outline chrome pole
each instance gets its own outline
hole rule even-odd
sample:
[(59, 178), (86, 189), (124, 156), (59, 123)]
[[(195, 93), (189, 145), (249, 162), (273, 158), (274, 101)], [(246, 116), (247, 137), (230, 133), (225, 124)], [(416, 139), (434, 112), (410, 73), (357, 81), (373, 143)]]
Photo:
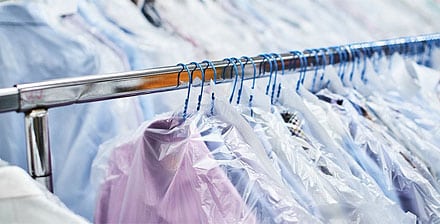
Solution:
[(48, 113), (46, 109), (36, 109), (26, 113), (25, 118), (26, 137), (27, 145), (27, 151), (28, 169), (31, 176), (36, 180), (45, 186), (49, 191), (53, 192), (52, 172), (51, 161), (51, 155), (49, 141)]

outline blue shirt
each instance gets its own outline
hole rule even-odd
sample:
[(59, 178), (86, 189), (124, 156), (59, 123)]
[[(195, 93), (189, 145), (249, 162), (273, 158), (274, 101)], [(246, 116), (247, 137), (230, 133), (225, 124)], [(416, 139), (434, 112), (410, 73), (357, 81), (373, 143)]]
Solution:
[[(111, 64), (110, 58), (117, 58), (118, 55), (110, 56), (111, 50), (104, 51), (100, 50), (106, 47), (105, 43), (98, 40), (96, 35), (86, 35), (87, 29), (75, 31), (78, 35), (67, 32), (58, 21), (63, 19), (52, 13), (53, 7), (44, 3), (1, 2), (0, 7), (0, 68), (1, 72), (0, 81), (0, 87), (10, 87), (17, 83), (25, 83), (65, 77), (73, 77), (101, 73), (110, 68), (118, 69)], [(135, 99), (129, 99), (68, 106), (49, 110), (49, 127), (53, 166), (54, 187), (56, 195), (72, 210), (92, 221), (95, 205), (95, 192), (90, 190), (90, 167), (100, 144), (106, 140), (125, 131), (136, 128), (143, 119)], [(23, 114), (12, 113), (0, 114), (0, 144), (2, 148), (0, 152), (0, 158), (26, 169), (26, 147)], [(101, 43), (99, 47), (91, 43)]]
[[(439, 213), (437, 210), (440, 204), (438, 189), (433, 177), (428, 174), (427, 169), (418, 161), (403, 147), (387, 133), (387, 129), (381, 127), (365, 117), (364, 109), (357, 104), (341, 96), (340, 96), (323, 91), (318, 94), (326, 99), (331, 99), (332, 108), (341, 115), (351, 133), (351, 137), (357, 146), (355, 150), (350, 152), (362, 166), (376, 181), (381, 187), (385, 194), (391, 199), (400, 203), (401, 208), (416, 215), (421, 222), (432, 222), (439, 219)], [(341, 104), (335, 104), (336, 99), (340, 100)]]

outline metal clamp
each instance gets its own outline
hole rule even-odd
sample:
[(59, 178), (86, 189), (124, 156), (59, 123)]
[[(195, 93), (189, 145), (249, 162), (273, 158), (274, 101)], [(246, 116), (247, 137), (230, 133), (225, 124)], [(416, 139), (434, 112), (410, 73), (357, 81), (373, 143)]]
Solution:
[(49, 138), (48, 115), (48, 111), (45, 109), (36, 109), (26, 113), (25, 119), (26, 137), (27, 145), (28, 169), (30, 175), (39, 182), (46, 186), (49, 191), (53, 192), (52, 172), (50, 147)]

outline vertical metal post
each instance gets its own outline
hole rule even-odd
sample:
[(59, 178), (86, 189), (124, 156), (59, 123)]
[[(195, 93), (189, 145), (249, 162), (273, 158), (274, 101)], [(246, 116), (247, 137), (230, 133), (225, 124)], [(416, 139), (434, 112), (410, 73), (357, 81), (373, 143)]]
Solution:
[(26, 113), (25, 118), (26, 137), (27, 147), (27, 151), (28, 169), (31, 176), (39, 182), (46, 186), (49, 191), (53, 192), (52, 174), (51, 159), (51, 155), (49, 141), (48, 113), (47, 109), (37, 109)]

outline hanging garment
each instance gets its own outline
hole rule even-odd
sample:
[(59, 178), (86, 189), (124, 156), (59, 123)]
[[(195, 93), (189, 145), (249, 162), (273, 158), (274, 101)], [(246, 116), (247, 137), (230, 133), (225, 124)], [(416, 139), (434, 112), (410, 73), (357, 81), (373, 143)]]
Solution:
[[(133, 4), (128, 0), (118, 1), (120, 0), (92, 0), (87, 2), (89, 2), (96, 6), (99, 11), (105, 19), (109, 21), (113, 26), (117, 26), (128, 39), (126, 37), (125, 41), (129, 40), (130, 42), (134, 43), (136, 48), (143, 52), (149, 58), (143, 62), (143, 68), (147, 68), (173, 64), (179, 61), (193, 60), (206, 58), (206, 54), (205, 56), (195, 53), (201, 51), (189, 43), (183, 40), (168, 29), (159, 29), (151, 24), (145, 18), (141, 11)], [(120, 46), (128, 53), (130, 52), (123, 41), (118, 41), (116, 45)], [(112, 35), (111, 33), (105, 32), (106, 35)], [(142, 69), (142, 67), (138, 67), (137, 69)], [(90, 15), (95, 17), (95, 14)], [(99, 28), (102, 28), (100, 24)]]
[[(432, 109), (440, 110), (440, 99), (437, 93), (440, 80), (440, 72), (429, 67), (424, 66), (417, 64), (414, 62), (408, 62), (406, 67), (409, 73), (413, 76), (415, 80), (414, 82), (418, 82), (420, 88), (419, 91), (420, 97), (424, 99), (424, 103), (428, 103)], [(427, 124), (421, 125), (423, 126)], [(437, 130), (432, 130), (435, 131)]]
[[(189, 164), (185, 167), (189, 169), (197, 168), (198, 164), (205, 166), (209, 165), (210, 169), (222, 168), (221, 172), (235, 191), (239, 193), (241, 203), (233, 202), (242, 209), (236, 209), (226, 217), (218, 217), (222, 220), (233, 217), (238, 220), (251, 219), (243, 214), (249, 213), (260, 222), (278, 223), (280, 222), (295, 223), (305, 220), (315, 223), (320, 223), (317, 219), (310, 215), (300, 206), (296, 202), (285, 188), (280, 178), (280, 174), (273, 170), (262, 148), (255, 137), (249, 135), (254, 135), (252, 130), (240, 116), (230, 109), (228, 103), (216, 106), (216, 110), (222, 110), (221, 117), (205, 117), (200, 115), (189, 118), (186, 122), (191, 120), (192, 125), (177, 126), (170, 131), (162, 132), (155, 130), (155, 137), (151, 140), (158, 143), (153, 148), (164, 150), (173, 148), (165, 145), (169, 144), (184, 147), (199, 145), (192, 141), (203, 143), (212, 153), (208, 155), (209, 161), (193, 161), (192, 168)], [(97, 175), (105, 178), (101, 190), (100, 201), (116, 197), (130, 197), (131, 193), (124, 196), (124, 191), (107, 190), (106, 186), (114, 185), (118, 176), (126, 176), (111, 173), (111, 167), (115, 166), (128, 176), (127, 180), (138, 180), (138, 172), (128, 172), (135, 170), (137, 165), (132, 160), (130, 168), (126, 166), (126, 161), (113, 165), (112, 158), (115, 153), (115, 159), (126, 158), (141, 158), (142, 156), (135, 157), (126, 155), (122, 156), (118, 154), (121, 149), (117, 139), (113, 143), (104, 144), (94, 164)], [(96, 211), (106, 211), (97, 216), (98, 220), (105, 220), (101, 217), (107, 215), (107, 206), (120, 206), (113, 203), (99, 203)], [(160, 151), (155, 155), (145, 156), (151, 159), (154, 164), (165, 159), (168, 153)], [(211, 203), (230, 203), (236, 200), (229, 195), (228, 191), (224, 191), (226, 194), (220, 202), (215, 200)], [(185, 128), (196, 124), (200, 134), (191, 134), (187, 131), (180, 134)], [(186, 176), (182, 173), (181, 167), (177, 164), (174, 171), (170, 173), (175, 179), (180, 175)], [(143, 195), (156, 188), (144, 187), (134, 194)], [(133, 146), (122, 143), (126, 153), (134, 154)], [(157, 199), (165, 206), (169, 197), (166, 193)], [(196, 195), (203, 194), (204, 201), (207, 201), (212, 193), (205, 193), (201, 192), (192, 192)], [(200, 150), (201, 147), (192, 147), (190, 151), (178, 150), (179, 153), (188, 153), (192, 150)], [(166, 188), (171, 192), (172, 186), (166, 187), (169, 183), (163, 182), (160, 188)], [(201, 178), (199, 173), (191, 179), (186, 178), (188, 182)], [(167, 133), (171, 136), (182, 137), (173, 140), (167, 135), (160, 137)], [(140, 128), (138, 135), (145, 130), (147, 134), (150, 129)], [(172, 142), (156, 142), (164, 138)], [(143, 172), (148, 172), (148, 165), (144, 165)], [(143, 216), (141, 220), (150, 220), (151, 217)], [(166, 216), (166, 211), (160, 210), (162, 217)], [(154, 174), (150, 178), (155, 178), (152, 183), (157, 181)], [(227, 208), (220, 205), (216, 208)], [(140, 164), (150, 164), (144, 161)], [(177, 134), (173, 131), (181, 130)], [(148, 148), (150, 143), (145, 143)], [(99, 186), (100, 181), (95, 181)], [(131, 181), (125, 187), (130, 186)], [(203, 178), (207, 182), (209, 179)], [(201, 213), (202, 218), (205, 213)], [(201, 197), (197, 195), (196, 199)]]
[(266, 151), (249, 125), (237, 112), (235, 108), (221, 100), (219, 92), (216, 93), (218, 98), (215, 102), (214, 116), (210, 116), (203, 122), (199, 122), (199, 128), (210, 135), (206, 137), (206, 143), (217, 161), (221, 162), (221, 166), (225, 171), (231, 181), (240, 193), (243, 199), (255, 213), (259, 222), (266, 223), (287, 223), (308, 222), (319, 223), (320, 221), (311, 214), (315, 211), (306, 209), (301, 204), (301, 199), (297, 197), (289, 189), (283, 179), (282, 174), (272, 162), (267, 156)]
[[(322, 89), (317, 96), (325, 96), (325, 101), (330, 102), (326, 99), (331, 99), (332, 108), (339, 113), (341, 118), (345, 123), (358, 147), (352, 154), (357, 153), (361, 153), (365, 156), (357, 156), (358, 160), (364, 167), (372, 161), (377, 164), (383, 173), (370, 173), (377, 182), (385, 181), (387, 185), (382, 185), (383, 192), (389, 192), (391, 189), (397, 192), (398, 201), (404, 211), (409, 211), (416, 215), (421, 222), (436, 222), (439, 218), (437, 210), (440, 204), (437, 198), (440, 198), (437, 184), (429, 173), (428, 169), (410, 153), (385, 132), (385, 129), (373, 125), (370, 120), (361, 119), (366, 123), (355, 120), (354, 116), (358, 115), (362, 116), (362, 113), (358, 114), (360, 110), (353, 107), (353, 105), (359, 106), (340, 96), (334, 95)], [(381, 129), (384, 133), (377, 132)], [(364, 127), (368, 125), (371, 127)]]
[[(2, 43), (0, 47), (0, 67), (2, 74), (0, 77), (0, 85), (2, 88), (11, 87), (18, 83), (24, 83), (40, 81), (55, 78), (92, 74), (98, 72), (97, 65), (98, 58), (85, 42), (73, 38), (58, 30), (53, 28), (51, 21), (51, 14), (47, 6), (43, 4), (28, 2), (2, 2), (0, 5), (0, 38)], [(0, 142), (3, 148), (0, 152), (0, 158), (26, 169), (25, 147), (23, 127), (24, 127), (23, 116), (13, 113), (0, 114), (0, 126), (3, 131), (0, 137)], [(11, 38), (12, 35), (17, 38)]]
[[(11, 87), (18, 83), (26, 83), (40, 81), (64, 76), (65, 77), (92, 74), (98, 72), (97, 65), (98, 58), (94, 52), (90, 49), (88, 44), (83, 40), (73, 38), (55, 27), (52, 21), (54, 15), (46, 5), (39, 3), (2, 2), (0, 5), (1, 15), (0, 20), (1, 56), (0, 64), (3, 74), (0, 78), (0, 85), (2, 88)], [(14, 35), (17, 38), (9, 38)], [(50, 59), (50, 63), (46, 62)]]
[[(384, 91), (373, 93), (367, 98), (366, 105), (383, 124), (388, 127), (392, 136), (400, 142), (427, 165), (436, 179), (439, 180), (439, 167), (436, 165), (440, 150), (437, 145), (440, 143), (438, 138), (435, 134), (440, 128), (440, 119), (438, 107), (435, 100), (429, 100), (429, 94), (425, 92), (432, 92), (434, 87), (426, 86), (427, 81), (420, 75), (414, 74), (413, 69), (408, 70), (401, 58), (397, 58), (393, 63), (393, 67), (390, 71), (390, 76), (387, 81), (385, 76), (382, 81), (383, 85), (391, 85), (390, 82), (398, 84), (394, 86), (406, 86), (406, 88), (390, 89)], [(431, 76), (431, 81), (436, 84), (435, 76)], [(369, 79), (374, 80), (375, 76), (371, 74)], [(378, 81), (373, 82), (378, 84)], [(381, 75), (386, 76), (386, 74)]]
[(310, 136), (314, 136), (318, 142), (323, 146), (320, 149), (332, 155), (329, 157), (337, 166), (346, 172), (362, 180), (365, 185), (374, 189), (378, 187), (374, 181), (359, 165), (350, 155), (346, 150), (353, 150), (354, 144), (343, 127), (341, 122), (335, 117), (336, 115), (327, 107), (320, 102), (318, 98), (302, 87), (298, 90), (302, 95), (300, 96), (293, 90), (288, 89), (284, 90), (280, 99), (281, 104), (292, 112), (296, 112), (304, 122), (304, 130), (310, 134)]
[(113, 151), (109, 159), (106, 180), (102, 184), (94, 221), (98, 223), (127, 222), (138, 222), (196, 223), (213, 223), (217, 222), (234, 223), (238, 222), (255, 223), (255, 218), (241, 198), (237, 191), (214, 159), (209, 155), (209, 151), (191, 122), (171, 117), (158, 120), (144, 124), (132, 137), (122, 142), (118, 142), (115, 149), (102, 149)]
[[(256, 122), (261, 125), (266, 133), (274, 151), (286, 164), (290, 164), (290, 171), (300, 177), (309, 194), (313, 197), (318, 209), (322, 215), (324, 222), (337, 223), (352, 223), (361, 220), (365, 223), (390, 222), (400, 220), (399, 223), (414, 223), (414, 216), (410, 214), (406, 214), (401, 210), (397, 204), (388, 200), (379, 189), (375, 190), (371, 185), (364, 185), (365, 180), (357, 178), (350, 173), (339, 168), (337, 164), (330, 159), (333, 155), (319, 150), (322, 145), (316, 142), (313, 137), (309, 136), (303, 131), (299, 121), (291, 125), (296, 125), (295, 129), (288, 129), (293, 127), (288, 125), (282, 120), (281, 113), (275, 106), (271, 108), (270, 112), (266, 112), (258, 108), (252, 108), (253, 113), (253, 117), (249, 117), (250, 122)], [(386, 209), (388, 220), (386, 220), (379, 214)], [(256, 99), (261, 99), (262, 96), (257, 96)]]
[(85, 42), (93, 45), (94, 53), (97, 54), (98, 59), (99, 63), (97, 63), (98, 67), (99, 67), (97, 73), (103, 74), (101, 73), (121, 72), (130, 70), (130, 65), (126, 53), (118, 46), (105, 36), (98, 32), (97, 32), (95, 28), (87, 24), (87, 23), (81, 16), (76, 13), (73, 14), (65, 15), (60, 22), (63, 30), (70, 35), (74, 35), (79, 38), (80, 37), (84, 38)]
[[(286, 164), (284, 159), (279, 158), (271, 144), (272, 137), (268, 135), (264, 132), (268, 130), (264, 126), (259, 124), (255, 121), (249, 120), (249, 124), (252, 126), (255, 133), (260, 141), (263, 145), (266, 152), (267, 156), (273, 164), (274, 168), (280, 173), (286, 186), (288, 186), (289, 190), (291, 191), (294, 198), (299, 204), (311, 214), (316, 217), (322, 220), (322, 215), (318, 208), (317, 202), (310, 196), (307, 189), (304, 185), (301, 179), (298, 174), (291, 172), (290, 164)], [(251, 117), (247, 117), (248, 120)]]
[[(394, 76), (397, 80), (406, 82), (396, 86), (406, 86), (408, 88), (397, 90), (393, 89), (393, 85), (386, 86), (388, 80), (382, 82), (382, 90), (371, 91), (368, 95), (368, 100), (360, 98), (360, 94), (353, 94), (354, 90), (347, 91), (352, 93), (348, 94), (350, 101), (340, 96), (332, 95), (324, 90), (317, 94), (320, 99), (333, 105), (332, 108), (340, 114), (341, 121), (345, 122), (346, 126), (354, 140), (357, 141), (361, 151), (352, 151), (358, 162), (378, 181), (385, 193), (392, 191), (396, 191), (401, 207), (406, 211), (410, 211), (418, 216), (418, 221), (424, 223), (436, 222), (438, 218), (437, 210), (438, 206), (437, 196), (438, 192), (438, 183), (430, 172), (431, 168), (426, 166), (415, 154), (402, 147), (394, 138), (400, 138), (394, 135), (393, 127), (387, 127), (391, 129), (384, 129), (379, 126), (373, 126), (367, 123), (373, 120), (381, 125), (385, 124), (374, 116), (386, 116), (387, 111), (382, 110), (380, 115), (371, 112), (367, 106), (359, 106), (361, 102), (374, 103), (386, 107), (386, 103), (378, 103), (377, 99), (387, 99), (388, 101), (395, 102), (395, 106), (400, 106), (400, 112), (404, 115), (412, 117), (423, 117), (419, 112), (425, 113), (431, 109), (427, 108), (411, 109), (416, 108), (418, 103), (413, 104), (407, 101), (413, 100), (416, 94), (415, 89), (407, 86), (413, 85), (410, 79), (404, 79), (405, 75), (402, 76)], [(384, 177), (377, 172), (372, 172), (371, 160), (368, 163), (368, 157), (383, 169), (383, 173)], [(399, 95), (402, 90), (413, 92), (412, 94), (402, 93), (405, 97), (406, 101)], [(358, 120), (353, 120), (355, 115), (362, 117), (366, 124), (362, 123)], [(376, 76), (368, 76), (369, 80), (377, 84)], [(396, 122), (395, 118), (400, 116), (393, 115), (393, 118), (389, 117), (390, 122), (392, 120)], [(412, 128), (418, 126), (422, 122), (417, 122), (418, 124), (413, 123)], [(404, 70), (392, 69), (392, 72), (396, 70), (401, 74)], [(405, 123), (404, 120), (399, 119), (399, 123)], [(400, 66), (397, 62), (392, 64), (396, 66)], [(387, 134), (390, 130), (393, 137)], [(385, 179), (387, 185), (382, 185)], [(435, 113), (425, 118), (432, 117)], [(401, 103), (396, 103), (398, 99)], [(421, 121), (417, 119), (413, 121)], [(390, 184), (394, 184), (393, 188)]]
[(50, 193), (45, 188), (30, 177), (25, 171), (20, 168), (15, 166), (11, 166), (0, 160), (0, 188), (2, 189), (0, 192), (0, 220), (5, 223), (84, 223), (88, 223), (85, 219), (72, 212), (55, 196)]
[[(374, 21), (379, 17), (365, 17), (354, 14), (350, 5), (333, 2), (310, 2), (260, 1), (254, 2), (246, 0), (236, 1), (160, 1), (157, 8), (164, 20), (164, 24), (161, 29), (154, 28), (140, 18), (141, 14), (125, 1), (79, 0), (72, 1), (48, 0), (37, 2), (24, 1), (0, 2), (1, 13), (0, 20), (0, 66), (2, 73), (0, 77), (0, 86), (9, 87), (15, 84), (65, 77), (139, 69), (194, 59), (217, 58), (239, 53), (252, 54), (272, 50), (284, 51), (293, 46), (301, 47), (323, 45), (361, 40), (382, 38), (389, 34), (391, 29), (397, 32), (408, 31), (409, 23), (415, 25), (411, 32), (427, 32), (435, 29), (438, 5), (431, 1), (415, 4), (405, 0), (397, 7), (389, 3), (376, 2), (384, 7), (376, 8), (366, 4), (374, 12), (390, 11), (394, 21), (400, 21), (401, 12), (412, 12), (405, 19), (405, 26), (377, 26)], [(51, 109), (49, 119), (55, 192), (67, 206), (88, 219), (93, 221), (96, 193), (90, 183), (90, 168), (99, 146), (103, 142), (138, 127), (143, 120), (149, 120), (157, 112), (170, 111), (170, 98), (177, 99), (179, 92), (173, 92), (174, 96), (168, 97), (144, 96), (140, 102), (136, 99), (120, 100)], [(387, 95), (382, 99), (390, 105), (384, 109), (398, 110), (400, 114), (391, 114), (408, 120), (401, 130), (394, 130), (390, 138), (398, 140), (423, 136), (424, 142), (408, 143), (403, 144), (414, 156), (405, 155), (416, 167), (419, 173), (435, 188), (439, 171), (436, 165), (438, 154), (433, 149), (439, 145), (438, 105), (428, 99), (433, 95), (425, 95), (409, 98), (412, 92), (408, 91), (402, 96)], [(343, 140), (334, 141), (330, 138), (339, 135), (321, 134), (319, 130), (323, 126), (311, 124), (320, 122), (307, 121), (302, 130), (296, 124), (290, 131), (297, 137), (307, 142), (314, 137), (321, 145), (319, 149), (333, 155), (328, 157), (342, 169), (356, 176), (362, 175), (364, 171), (371, 175), (380, 175), (380, 170), (371, 162), (369, 171), (360, 163), (361, 157), (346, 161), (350, 154), (340, 149), (341, 145), (353, 149), (357, 141), (345, 133)], [(9, 113), (0, 115), (0, 144), (6, 147), (0, 151), (0, 157), (26, 168), (23, 115)], [(314, 209), (312, 199), (304, 194), (303, 186), (295, 184), (298, 180), (295, 176), (288, 175), (283, 163), (266, 140), (261, 151), (270, 158), (272, 169), (279, 174), (265, 171), (267, 176), (277, 176), (277, 187), (287, 188), (277, 195), (289, 194), (288, 198), (313, 215), (320, 216)], [(255, 197), (261, 212), (254, 212), (257, 220), (261, 220), (271, 212), (276, 213), (276, 209), (261, 204), (271, 204), (271, 199)], [(412, 90), (415, 85), (405, 79), (400, 88), (384, 88), (388, 90)], [(419, 80), (425, 87), (429, 82), (431, 89), (436, 88), (437, 99), (440, 91), (434, 79)], [(383, 57), (377, 62), (371, 63), (374, 70), (383, 70), (385, 58)], [(395, 127), (392, 116), (384, 115), (382, 123)], [(258, 139), (268, 138), (256, 124), (254, 128)], [(390, 183), (373, 179), (382, 189)], [(369, 90), (373, 92), (382, 89), (379, 85), (371, 85)], [(432, 63), (434, 67), (438, 51), (434, 48)], [(240, 191), (235, 183), (228, 177), (242, 197), (245, 187)], [(299, 122), (306, 121), (304, 114), (298, 114)], [(388, 198), (393, 198), (394, 191), (389, 190)], [(373, 32), (358, 27), (373, 27)], [(308, 38), (291, 38), (300, 34)], [(328, 33), (327, 38), (322, 38), (321, 32)], [(191, 15), (201, 15), (203, 21)], [(346, 26), (336, 26), (342, 21)], [(292, 16), (292, 9), (299, 13)], [(225, 166), (219, 165), (227, 174)], [(420, 57), (416, 55), (415, 60), (421, 61)], [(384, 108), (375, 108), (378, 113)], [(260, 190), (254, 190), (256, 196)], [(203, 30), (205, 35), (198, 35)], [(423, 9), (428, 3), (430, 7)]]
[(128, 57), (130, 65), (130, 70), (137, 70), (144, 69), (148, 67), (149, 58), (146, 52), (143, 51), (135, 45), (135, 41), (129, 35), (125, 33), (116, 26), (106, 19), (102, 14), (97, 6), (93, 2), (86, 0), (81, 0), (78, 4), (78, 14), (90, 25), (96, 29), (124, 51)]
[[(76, 15), (72, 15), (60, 17), (57, 6), (42, 2), (34, 2), (16, 1), (0, 3), (0, 37), (3, 41), (0, 47), (0, 65), (2, 72), (0, 83), (1, 87), (11, 87), (17, 83), (24, 83), (66, 77), (115, 72), (125, 69), (118, 50), (109, 43), (108, 39), (93, 32), (92, 28)], [(90, 191), (90, 166), (100, 144), (108, 139), (140, 125), (143, 120), (141, 111), (135, 109), (138, 104), (135, 98), (105, 102), (99, 102), (92, 104), (74, 105), (67, 107), (50, 109), (49, 124), (53, 167), (54, 187), (55, 193), (72, 210), (92, 221), (95, 204), (95, 192)], [(0, 151), (0, 158), (6, 160), (23, 168), (27, 168), (24, 135), (24, 119), (22, 114), (7, 113), (0, 115), (0, 142), (3, 147)], [(9, 38), (14, 35), (18, 38)]]

